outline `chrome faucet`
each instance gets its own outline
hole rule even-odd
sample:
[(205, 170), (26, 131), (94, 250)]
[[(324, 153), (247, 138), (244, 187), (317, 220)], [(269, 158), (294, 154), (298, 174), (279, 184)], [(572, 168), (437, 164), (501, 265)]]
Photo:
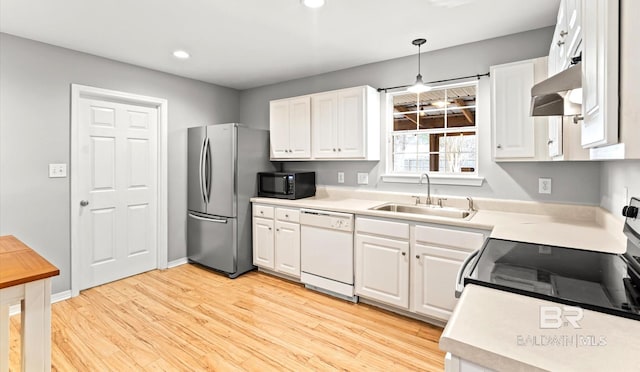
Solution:
[(469, 206), (469, 211), (475, 211), (474, 207), (474, 203), (472, 198), (470, 197), (465, 198), (468, 200)]
[(420, 184), (423, 184), (422, 180), (425, 176), (427, 179), (427, 196), (426, 203), (427, 205), (431, 205), (430, 187), (430, 178), (428, 174), (426, 173), (422, 173), (424, 174), (421, 174), (419, 181)]

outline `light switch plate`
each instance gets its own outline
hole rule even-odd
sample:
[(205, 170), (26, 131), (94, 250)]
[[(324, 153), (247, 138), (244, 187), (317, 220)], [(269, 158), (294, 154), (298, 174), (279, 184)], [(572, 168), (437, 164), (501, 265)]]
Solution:
[(360, 184), (364, 185), (368, 184), (368, 173), (362, 173), (358, 172), (357, 175), (357, 183)]
[(63, 163), (59, 164), (49, 164), (49, 178), (65, 178), (67, 175), (67, 164)]
[(542, 194), (551, 194), (552, 186), (552, 182), (551, 178), (539, 178), (539, 193)]
[(337, 182), (340, 183), (344, 183), (345, 181), (344, 176), (344, 172), (340, 171), (339, 173), (338, 171), (337, 178)]

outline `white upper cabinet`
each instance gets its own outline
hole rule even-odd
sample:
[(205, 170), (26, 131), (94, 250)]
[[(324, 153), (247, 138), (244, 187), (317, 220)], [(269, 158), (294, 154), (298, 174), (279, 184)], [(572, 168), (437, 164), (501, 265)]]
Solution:
[(556, 26), (551, 44), (549, 56), (549, 74), (550, 76), (569, 67), (571, 62), (571, 58), (577, 55), (582, 38), (581, 23), (581, 0), (562, 0), (559, 7)]
[(270, 101), (271, 160), (289, 159), (297, 160), (380, 160), (380, 95), (374, 88), (367, 86), (358, 87), (319, 93), (306, 96)]
[(311, 109), (310, 96), (292, 98), (270, 101), (270, 125), (271, 159), (308, 159), (311, 155)]
[(380, 152), (379, 134), (380, 128), (379, 101), (379, 94), (371, 87), (363, 86), (312, 95), (312, 158), (317, 159), (348, 159), (379, 160)]
[(582, 107), (583, 118), (582, 127), (582, 147), (589, 148), (614, 144), (618, 143), (618, 115), (619, 29), (619, 2), (607, 0), (582, 0), (582, 7), (581, 11), (582, 19), (583, 46), (582, 71), (583, 98)]
[(491, 114), (493, 137), (493, 153), (496, 161), (523, 160), (548, 160), (547, 145), (548, 139), (547, 118), (530, 116), (531, 89), (533, 85), (547, 77), (547, 57), (534, 59), (494, 66), (490, 67), (491, 83)]
[(312, 117), (313, 127), (313, 158), (334, 158), (338, 157), (337, 149), (338, 123), (338, 99), (337, 94), (331, 92), (329, 93), (317, 94), (313, 95), (312, 100), (313, 113)]

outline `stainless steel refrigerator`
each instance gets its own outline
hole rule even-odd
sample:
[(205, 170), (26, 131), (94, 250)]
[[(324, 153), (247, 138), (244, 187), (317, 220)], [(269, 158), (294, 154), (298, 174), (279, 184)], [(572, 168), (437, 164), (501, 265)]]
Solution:
[(188, 129), (188, 206), (187, 251), (189, 261), (194, 262), (224, 273), (233, 278), (253, 269), (252, 261), (251, 224), (251, 207), (249, 199), (257, 194), (257, 172), (274, 170), (274, 166), (269, 161), (269, 131), (249, 128), (240, 124), (231, 123), (192, 128)]

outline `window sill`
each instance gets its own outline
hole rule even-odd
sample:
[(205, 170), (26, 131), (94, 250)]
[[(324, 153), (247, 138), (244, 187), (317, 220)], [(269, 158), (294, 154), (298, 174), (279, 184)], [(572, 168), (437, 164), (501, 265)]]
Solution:
[[(460, 175), (430, 175), (430, 180), (432, 185), (448, 185), (471, 186), (478, 187), (482, 185), (484, 181), (484, 178), (476, 175), (472, 176)], [(390, 183), (398, 183), (417, 184), (419, 183), (420, 175), (412, 174), (387, 174), (381, 176), (383, 182)]]

